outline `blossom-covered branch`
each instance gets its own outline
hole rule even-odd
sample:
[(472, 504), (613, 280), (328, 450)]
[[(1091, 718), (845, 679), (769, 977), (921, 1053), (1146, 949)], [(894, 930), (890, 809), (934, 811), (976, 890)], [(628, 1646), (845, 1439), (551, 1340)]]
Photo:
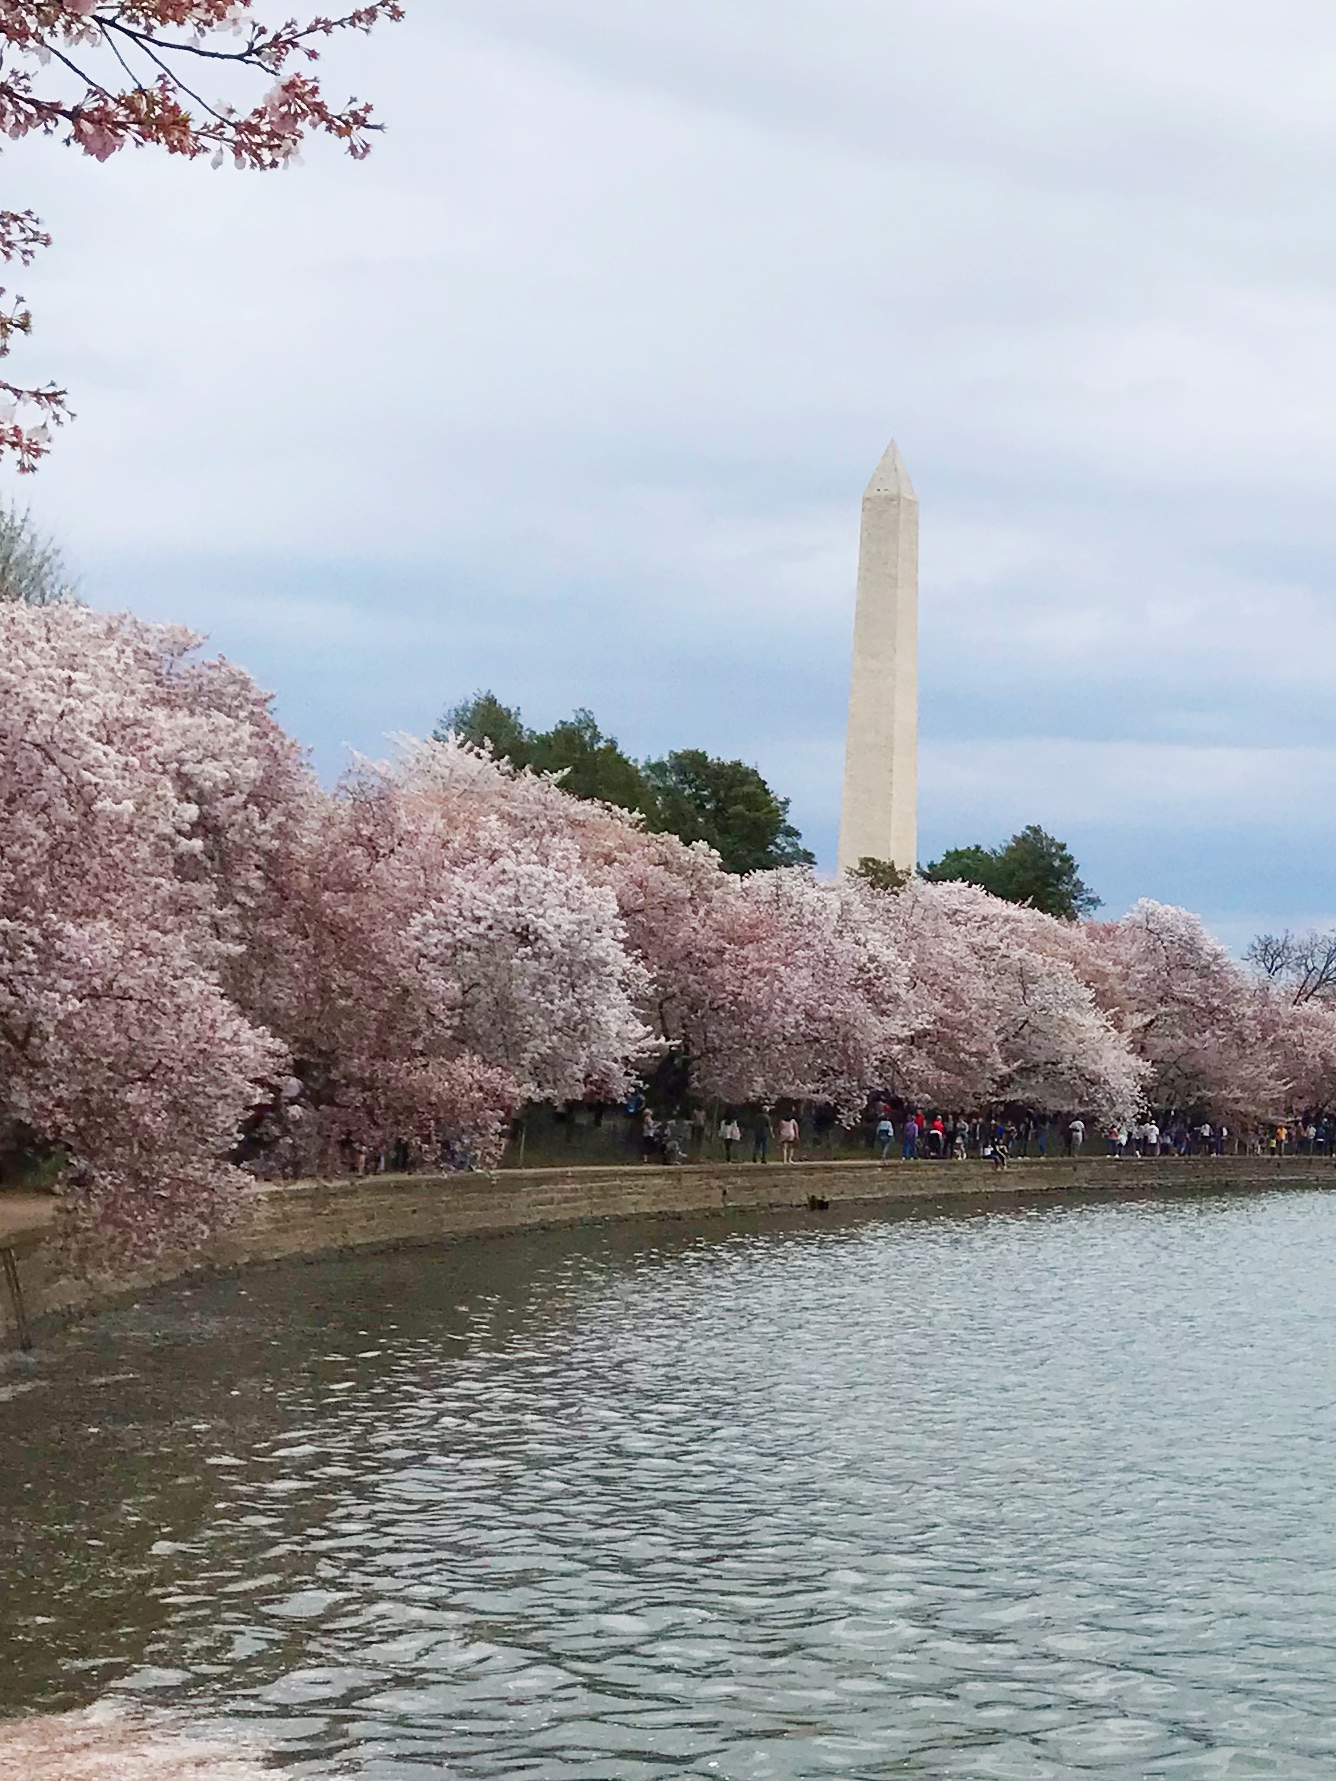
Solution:
[[(377, 0), (340, 16), (267, 24), (253, 14), (254, 0), (0, 0), (0, 133), (14, 141), (34, 133), (55, 135), (101, 162), (127, 146), (146, 147), (245, 169), (270, 170), (293, 163), (306, 136), (321, 133), (341, 143), (356, 160), (367, 155), (376, 125), (370, 104), (354, 97), (331, 104), (313, 70), (323, 41), (344, 31), (364, 32), (404, 15), (400, 0)], [(32, 471), (50, 446), (50, 428), (69, 416), (65, 393), (54, 386), (26, 387), (0, 380), (0, 453), (10, 452), (22, 473)], [(0, 259), (25, 265), (50, 240), (31, 211), (0, 211)], [(0, 358), (9, 352), (15, 335), (30, 333), (33, 319), (24, 299), (0, 289)]]

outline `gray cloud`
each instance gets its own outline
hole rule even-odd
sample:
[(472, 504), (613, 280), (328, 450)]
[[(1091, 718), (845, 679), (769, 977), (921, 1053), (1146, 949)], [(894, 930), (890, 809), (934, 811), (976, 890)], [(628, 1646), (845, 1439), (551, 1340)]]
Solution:
[(42, 519), (69, 539), (92, 597), (194, 622), (278, 689), (282, 711), (332, 773), (344, 743), (375, 751), (385, 730), (427, 727), (447, 701), (487, 683), (545, 720), (586, 702), (638, 753), (689, 741), (744, 754), (793, 792), (795, 814), (828, 858), (833, 851), (859, 491), (890, 433), (900, 439), (924, 504), (924, 853), (1036, 819), (1067, 834), (1113, 907), (1142, 892), (1193, 902), (1229, 933), (1334, 907), (1330, 727), (1336, 455), (1335, 15), (1295, 0), (1137, 0), (1114, 11), (1053, 0), (798, 0), (659, 7), (623, 0), (459, 0), (339, 55), (334, 78), (376, 98), (391, 130), (364, 167), (316, 152), (305, 169), (260, 181), (127, 156), (99, 170), (42, 143), (9, 151), (10, 188), (45, 213), (58, 245), (24, 281), (40, 325), (22, 368), (69, 379), (81, 417), (31, 492)]

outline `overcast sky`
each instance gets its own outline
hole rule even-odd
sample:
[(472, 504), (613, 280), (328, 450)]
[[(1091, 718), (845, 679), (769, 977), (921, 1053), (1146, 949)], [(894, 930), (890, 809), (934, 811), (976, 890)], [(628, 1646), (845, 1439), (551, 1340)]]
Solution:
[(757, 762), (827, 865), (834, 861), (860, 492), (890, 436), (898, 440), (922, 501), (922, 856), (1036, 821), (1066, 838), (1112, 913), (1144, 894), (1191, 905), (1235, 946), (1258, 927), (1336, 919), (1336, 599), (1336, 12), (1311, 0), (719, 0), (415, 0), (410, 21), (334, 53), (329, 84), (375, 100), (388, 134), (362, 166), (315, 146), (300, 170), (260, 177), (126, 154), (103, 167), (43, 142), (7, 150), (7, 202), (39, 209), (57, 243), (21, 281), (38, 323), (14, 370), (67, 383), (80, 418), (22, 494), (65, 545), (91, 602), (190, 622), (277, 692), (279, 713), (332, 777), (347, 745), (382, 753), (387, 731), (428, 729), (444, 706), (486, 685), (542, 725), (584, 704), (637, 756), (691, 744)]

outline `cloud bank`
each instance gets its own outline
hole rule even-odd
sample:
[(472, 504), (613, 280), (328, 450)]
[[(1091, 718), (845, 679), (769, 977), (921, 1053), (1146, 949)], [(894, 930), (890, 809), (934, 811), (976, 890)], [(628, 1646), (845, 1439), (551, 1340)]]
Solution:
[(890, 435), (898, 438), (923, 502), (923, 855), (1037, 820), (1065, 836), (1114, 913), (1142, 893), (1197, 906), (1226, 938), (1336, 913), (1331, 697), (1336, 456), (1336, 117), (1330, 105), (1336, 18), (1315, 4), (1140, 0), (1112, 11), (1058, 0), (796, 0), (654, 7), (627, 0), (458, 0), (338, 53), (331, 82), (374, 97), (389, 131), (362, 167), (316, 152), (304, 169), (261, 180), (123, 155), (103, 169), (33, 141), (9, 153), (10, 191), (42, 211), (58, 242), (23, 282), (39, 322), (20, 369), (69, 381), (81, 417), (25, 496), (68, 545), (92, 600), (193, 622), (278, 690), (281, 714), (334, 773), (346, 744), (375, 753), (388, 730), (428, 728), (445, 705), (487, 684), (542, 723), (587, 703), (634, 753), (693, 743), (753, 759), (794, 797), (794, 816), (827, 863), (833, 860), (860, 490)]

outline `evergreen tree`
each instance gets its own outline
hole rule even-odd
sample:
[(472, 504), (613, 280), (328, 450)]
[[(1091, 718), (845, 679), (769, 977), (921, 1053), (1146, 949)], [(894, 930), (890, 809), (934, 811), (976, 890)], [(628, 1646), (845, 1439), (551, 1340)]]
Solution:
[(558, 723), (549, 731), (535, 736), (531, 764), (543, 772), (563, 772), (562, 787), (577, 797), (601, 801), (650, 815), (655, 801), (639, 766), (621, 751), (615, 739), (603, 735), (591, 711), (581, 708), (571, 718)]
[(896, 867), (892, 862), (873, 856), (863, 856), (856, 867), (847, 869), (847, 875), (865, 882), (876, 890), (892, 892), (903, 887), (914, 875), (912, 869)]
[(1030, 825), (1000, 847), (990, 849), (977, 844), (950, 850), (923, 869), (922, 876), (933, 882), (962, 881), (976, 884), (1005, 901), (1029, 904), (1043, 913), (1072, 921), (1092, 913), (1102, 902), (1080, 879), (1076, 861), (1067, 846), (1037, 825)]
[(686, 842), (705, 841), (719, 853), (726, 869), (734, 873), (815, 863), (788, 817), (790, 802), (774, 793), (757, 769), (741, 761), (716, 759), (700, 749), (680, 751), (640, 765), (623, 752), (614, 738), (604, 735), (591, 711), (583, 708), (543, 733), (526, 727), (519, 709), (504, 706), (492, 691), (483, 691), (447, 711), (433, 733), (438, 740), (451, 732), (519, 766), (562, 775), (562, 787), (577, 797), (605, 802), (641, 813), (652, 830), (676, 834)]
[(814, 863), (814, 856), (802, 846), (800, 832), (788, 821), (789, 801), (776, 795), (756, 769), (740, 761), (717, 760), (700, 750), (683, 750), (646, 764), (644, 773), (656, 798), (656, 809), (648, 813), (652, 827), (676, 834), (686, 842), (705, 841), (719, 853), (726, 869), (738, 873)]
[(433, 732), (433, 739), (441, 741), (452, 733), (475, 746), (489, 745), (495, 755), (521, 767), (531, 765), (534, 734), (523, 725), (519, 710), (503, 706), (491, 691), (482, 691), (446, 710)]

